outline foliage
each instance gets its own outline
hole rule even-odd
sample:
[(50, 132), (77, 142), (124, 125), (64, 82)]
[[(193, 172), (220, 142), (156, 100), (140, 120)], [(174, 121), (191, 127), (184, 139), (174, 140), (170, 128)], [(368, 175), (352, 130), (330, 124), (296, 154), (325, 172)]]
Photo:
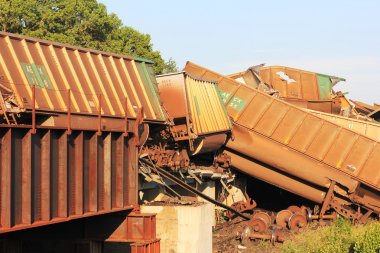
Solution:
[(163, 70), (163, 74), (171, 73), (176, 72), (180, 71), (179, 70), (177, 66), (175, 61), (171, 58), (165, 63), (165, 65)]
[(377, 221), (377, 223), (373, 223), (369, 224), (366, 230), (362, 233), (360, 237), (358, 237), (355, 243), (354, 247), (354, 251), (356, 252), (365, 253), (380, 252), (380, 225)]
[(308, 229), (306, 232), (296, 235), (292, 238), (284, 243), (282, 247), (282, 252), (287, 253), (309, 252), (322, 253), (336, 252), (338, 253), (361, 252), (365, 253), (374, 252), (380, 252), (380, 223), (373, 221), (366, 225), (352, 225), (349, 221), (342, 219), (338, 219), (335, 223), (330, 226)]
[(95, 0), (0, 0), (0, 22), (3, 31), (14, 33), (22, 34), (33, 37), (90, 48), (98, 50), (107, 51), (149, 59), (155, 62), (155, 70), (156, 74), (162, 73), (164, 69), (172, 69), (175, 62), (170, 59), (167, 66), (165, 64), (160, 52), (153, 50), (153, 46), (150, 35), (141, 33), (131, 27), (124, 26), (119, 18), (114, 14), (108, 14), (105, 5), (99, 3)]

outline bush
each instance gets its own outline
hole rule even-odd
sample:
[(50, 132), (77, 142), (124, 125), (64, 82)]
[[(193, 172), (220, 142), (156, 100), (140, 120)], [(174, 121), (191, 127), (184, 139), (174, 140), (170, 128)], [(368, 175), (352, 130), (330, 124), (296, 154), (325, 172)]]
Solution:
[(355, 252), (366, 253), (380, 253), (380, 222), (376, 221), (371, 221), (365, 225), (353, 225), (348, 221), (341, 218), (330, 226), (314, 228), (309, 226), (304, 233), (295, 235), (284, 243), (281, 249), (282, 252), (287, 253), (309, 252), (314, 253), (328, 253), (332, 252), (343, 253)]
[(367, 226), (365, 230), (362, 234), (356, 241), (354, 245), (354, 252), (366, 253), (379, 252), (380, 252), (380, 223), (378, 222), (372, 222)]

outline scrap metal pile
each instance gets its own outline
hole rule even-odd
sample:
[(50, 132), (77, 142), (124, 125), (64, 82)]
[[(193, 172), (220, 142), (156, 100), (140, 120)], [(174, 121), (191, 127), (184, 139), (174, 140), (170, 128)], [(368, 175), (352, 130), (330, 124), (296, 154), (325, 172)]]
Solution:
[[(1, 186), (0, 232), (4, 233), (68, 220), (133, 208), (138, 204), (138, 172), (146, 179), (171, 188), (164, 178), (197, 195), (203, 195), (192, 186), (212, 179), (226, 191), (212, 202), (221, 206), (249, 221), (249, 230), (242, 231), (245, 237), (282, 240), (276, 231), (282, 228), (298, 230), (314, 219), (336, 219), (336, 214), (363, 222), (371, 215), (380, 215), (380, 126), (377, 122), (380, 108), (348, 100), (342, 92), (335, 92), (332, 87), (343, 78), (278, 66), (273, 67), (255, 66), (244, 72), (225, 76), (188, 61), (182, 72), (155, 77), (149, 61), (34, 39), (0, 32)], [(229, 189), (237, 171), (256, 178), (319, 204), (319, 209), (292, 206), (275, 214), (256, 210), (254, 201), (249, 198), (226, 206)], [(251, 217), (241, 213), (251, 211)]]

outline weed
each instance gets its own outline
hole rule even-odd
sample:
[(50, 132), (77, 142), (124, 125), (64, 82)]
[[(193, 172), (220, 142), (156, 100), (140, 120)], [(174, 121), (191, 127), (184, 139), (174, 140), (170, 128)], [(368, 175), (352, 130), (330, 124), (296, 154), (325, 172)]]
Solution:
[(348, 221), (340, 217), (336, 222), (329, 226), (324, 227), (320, 227), (316, 229), (307, 228), (304, 233), (292, 236), (292, 238), (285, 242), (282, 247), (281, 251), (285, 253), (298, 253), (302, 252), (319, 253), (328, 253), (332, 252), (341, 253), (348, 253), (352, 252), (359, 253), (380, 253), (380, 222), (376, 221), (371, 221), (366, 225), (353, 225)]

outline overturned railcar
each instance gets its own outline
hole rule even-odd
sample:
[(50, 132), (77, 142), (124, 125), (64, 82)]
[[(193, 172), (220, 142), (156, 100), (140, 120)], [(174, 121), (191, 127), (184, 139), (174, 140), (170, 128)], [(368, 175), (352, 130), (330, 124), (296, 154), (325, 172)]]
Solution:
[(339, 81), (345, 81), (344, 78), (328, 75), (287, 67), (281, 66), (263, 66), (264, 64), (255, 66), (249, 68), (244, 72), (228, 75), (233, 79), (260, 90), (268, 92), (276, 92), (278, 97), (286, 101), (299, 107), (315, 110), (327, 113), (339, 114), (346, 110), (351, 110), (349, 103), (347, 103), (347, 99), (341, 94), (335, 94), (333, 88)]
[(188, 62), (184, 70), (195, 76), (217, 81), (228, 112), (233, 122), (233, 138), (226, 145), (226, 151), (231, 157), (232, 166), (250, 175), (304, 197), (319, 203), (324, 203), (324, 210), (328, 207), (347, 217), (360, 217), (364, 211), (348, 208), (352, 203), (361, 207), (369, 213), (374, 212), (380, 214), (380, 175), (379, 171), (380, 157), (380, 148), (377, 140), (330, 121), (238, 82), (195, 64)]
[(210, 152), (217, 150), (225, 143), (232, 126), (220, 96), (216, 83), (208, 80), (193, 77), (185, 72), (157, 76), (158, 87), (161, 98), (163, 102), (163, 106), (167, 109), (169, 115), (173, 118), (174, 124), (171, 131), (175, 141), (181, 141), (186, 140), (190, 142), (191, 149), (191, 155)]

